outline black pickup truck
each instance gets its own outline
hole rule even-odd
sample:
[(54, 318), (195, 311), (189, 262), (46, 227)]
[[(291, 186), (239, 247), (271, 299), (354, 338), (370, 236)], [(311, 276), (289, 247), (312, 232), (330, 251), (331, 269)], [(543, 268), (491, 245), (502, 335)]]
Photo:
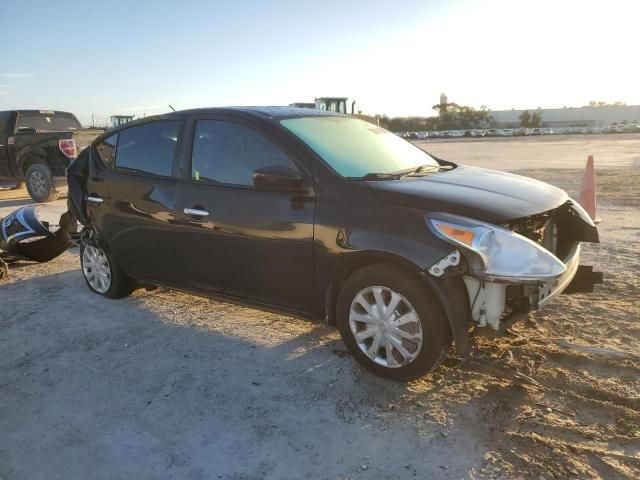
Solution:
[(60, 193), (57, 187), (65, 184), (66, 168), (79, 152), (103, 131), (94, 129), (83, 129), (75, 116), (67, 112), (44, 110), (12, 110), (10, 111), (0, 111), (0, 182), (10, 182), (21, 186), (24, 181), (31, 197), (37, 202), (48, 202), (56, 199)]

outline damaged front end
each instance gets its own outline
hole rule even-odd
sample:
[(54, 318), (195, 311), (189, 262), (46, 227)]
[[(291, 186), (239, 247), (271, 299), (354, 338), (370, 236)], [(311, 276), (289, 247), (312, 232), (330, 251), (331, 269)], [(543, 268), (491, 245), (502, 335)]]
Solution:
[(480, 328), (488, 326), (497, 331), (505, 329), (525, 313), (542, 308), (561, 293), (591, 292), (595, 284), (602, 283), (602, 273), (593, 271), (592, 267), (580, 265), (580, 242), (599, 242), (598, 233), (594, 223), (578, 203), (570, 199), (558, 208), (546, 212), (511, 221), (499, 226), (493, 225), (467, 218), (443, 213), (433, 213), (426, 217), (426, 223), (435, 235), (457, 247), (452, 253), (429, 268), (428, 273), (435, 277), (442, 277), (450, 266), (464, 264), (454, 270), (462, 275), (469, 299), (470, 316)]
[(74, 230), (74, 222), (68, 213), (63, 213), (57, 222), (52, 220), (52, 216), (58, 216), (51, 208), (43, 205), (35, 205), (21, 208), (13, 212), (6, 217), (0, 220), (0, 278), (8, 274), (8, 264), (21, 260), (26, 260), (40, 262), (47, 262), (60, 255), (71, 246), (69, 231)]

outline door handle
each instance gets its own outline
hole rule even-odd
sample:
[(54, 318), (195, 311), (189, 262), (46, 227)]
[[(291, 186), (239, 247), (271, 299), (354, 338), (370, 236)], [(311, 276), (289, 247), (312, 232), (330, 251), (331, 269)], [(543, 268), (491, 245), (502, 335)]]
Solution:
[(188, 215), (200, 217), (204, 217), (209, 216), (209, 212), (205, 210), (193, 208), (184, 208), (184, 213)]
[(87, 195), (86, 200), (93, 203), (99, 204), (103, 203), (104, 200), (101, 198), (97, 196), (88, 196)]

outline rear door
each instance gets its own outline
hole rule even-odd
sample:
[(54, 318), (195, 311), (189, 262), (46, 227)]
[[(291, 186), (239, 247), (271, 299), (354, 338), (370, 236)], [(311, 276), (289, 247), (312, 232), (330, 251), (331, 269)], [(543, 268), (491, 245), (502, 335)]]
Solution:
[(87, 187), (87, 213), (125, 272), (136, 277), (169, 283), (173, 279), (171, 264), (174, 252), (172, 220), (174, 220), (176, 183), (174, 176), (174, 168), (180, 135), (181, 125), (178, 120), (159, 120), (123, 129), (96, 145), (92, 153), (100, 159), (90, 176)]
[[(303, 312), (309, 311), (313, 280), (313, 226), (315, 207), (312, 178), (279, 142), (243, 120), (225, 117), (196, 118), (191, 122), (186, 136), (192, 147), (186, 162), (189, 178), (179, 184), (177, 195), (177, 205), (179, 251), (177, 255), (180, 282), (193, 288), (207, 290), (289, 308)], [(285, 191), (266, 191), (253, 187), (253, 172), (258, 169), (275, 165), (290, 167), (299, 171), (306, 183), (307, 193), (293, 193)], [(206, 215), (200, 216), (187, 213), (189, 209), (202, 210)]]

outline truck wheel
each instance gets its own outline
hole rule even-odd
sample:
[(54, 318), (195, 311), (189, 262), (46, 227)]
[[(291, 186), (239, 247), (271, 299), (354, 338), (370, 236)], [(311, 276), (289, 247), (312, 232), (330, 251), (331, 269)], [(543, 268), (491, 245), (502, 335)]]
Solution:
[(25, 177), (28, 192), (32, 199), (39, 203), (43, 203), (52, 201), (58, 198), (59, 193), (56, 189), (52, 173), (47, 164), (37, 163), (28, 167)]
[(394, 266), (378, 264), (369, 266), (357, 271), (346, 280), (339, 295), (337, 309), (337, 320), (342, 339), (357, 361), (366, 368), (383, 377), (398, 381), (409, 381), (420, 377), (432, 370), (442, 361), (451, 342), (451, 332), (444, 312), (438, 300), (426, 285), (403, 270)]
[(122, 298), (131, 294), (135, 287), (135, 280), (124, 273), (117, 263), (112, 255), (99, 247), (83, 244), (80, 250), (81, 267), (84, 278), (88, 286), (93, 292), (105, 297), (113, 299)]

